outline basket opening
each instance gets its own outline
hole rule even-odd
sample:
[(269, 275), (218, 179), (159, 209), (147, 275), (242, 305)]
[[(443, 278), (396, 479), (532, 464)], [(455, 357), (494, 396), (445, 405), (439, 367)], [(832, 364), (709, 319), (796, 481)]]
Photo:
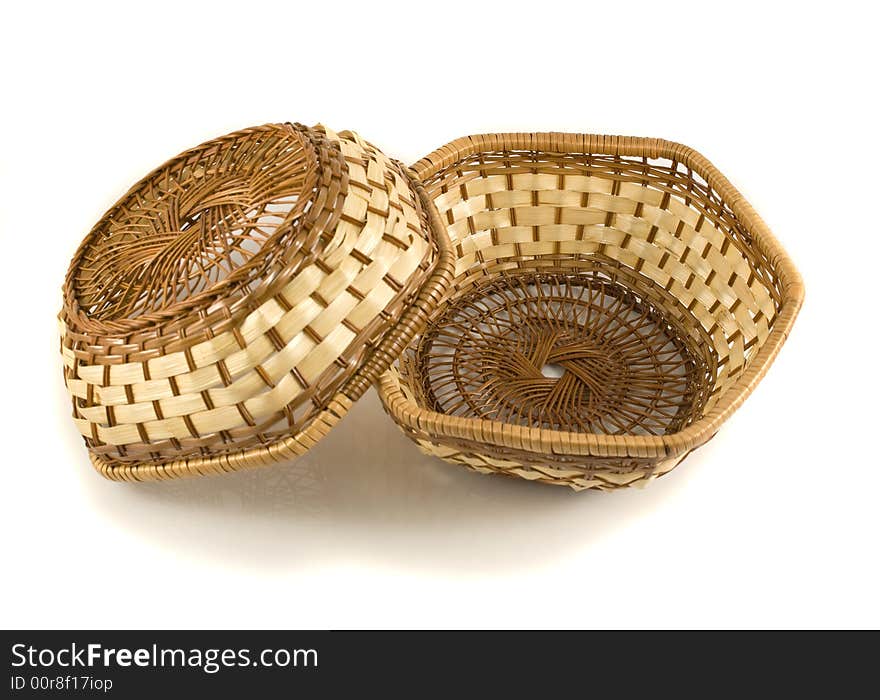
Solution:
[(541, 373), (544, 377), (552, 379), (558, 379), (562, 377), (565, 372), (565, 368), (561, 365), (554, 363), (545, 363), (541, 368)]

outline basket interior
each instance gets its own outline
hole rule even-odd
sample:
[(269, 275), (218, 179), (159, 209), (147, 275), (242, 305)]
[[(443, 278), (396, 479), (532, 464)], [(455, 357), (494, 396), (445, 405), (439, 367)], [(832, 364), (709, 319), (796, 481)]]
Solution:
[[(446, 415), (472, 416), (549, 429), (611, 434), (663, 434), (680, 430), (700, 414), (712, 390), (715, 358), (708, 350), (708, 338), (682, 308), (664, 314), (662, 292), (614, 265), (596, 263), (573, 274), (564, 270), (499, 274), (451, 301), (422, 336), (413, 358), (424, 404)], [(663, 301), (674, 307), (675, 300), (667, 297)]]
[(454, 243), (457, 259), (453, 285), (417, 342), (410, 346), (399, 365), (406, 393), (422, 408), (448, 415), (496, 420), (529, 427), (615, 435), (662, 435), (677, 432), (700, 419), (741, 375), (769, 335), (782, 304), (781, 282), (764, 252), (720, 195), (696, 172), (676, 161), (658, 158), (505, 150), (473, 153), (422, 176)]

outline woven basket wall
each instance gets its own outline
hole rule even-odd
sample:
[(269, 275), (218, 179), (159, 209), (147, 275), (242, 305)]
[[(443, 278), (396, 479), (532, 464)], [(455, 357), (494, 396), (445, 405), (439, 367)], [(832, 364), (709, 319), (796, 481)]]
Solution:
[(235, 470), (301, 454), (322, 438), (408, 343), (444, 291), (452, 272), (448, 239), (421, 185), (404, 169), (351, 132), (277, 124), (247, 129), (206, 143), (167, 162), (132, 188), (93, 228), (75, 255), (64, 285), (64, 307), (59, 317), (65, 381), (72, 398), (73, 416), (98, 471), (112, 479), (145, 480)]
[(755, 387), (778, 352), (802, 304), (803, 287), (796, 269), (761, 219), (719, 171), (693, 149), (663, 140), (568, 134), (494, 134), (458, 139), (413, 165), (435, 204), (452, 240), (456, 258), (453, 284), (396, 366), (381, 376), (380, 395), (388, 413), (425, 452), (478, 471), (585, 489), (642, 485), (674, 467), (688, 452), (706, 442)]

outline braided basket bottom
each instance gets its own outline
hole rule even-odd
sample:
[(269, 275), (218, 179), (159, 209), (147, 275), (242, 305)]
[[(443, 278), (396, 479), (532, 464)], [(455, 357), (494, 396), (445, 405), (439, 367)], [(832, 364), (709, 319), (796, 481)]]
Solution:
[[(614, 262), (593, 259), (577, 266), (503, 273), (482, 277), (453, 296), (437, 313), (401, 364), (402, 381), (411, 389), (419, 405), (445, 415), (498, 421), (507, 424), (575, 433), (614, 435), (664, 435), (679, 431), (699, 418), (711, 393), (716, 372), (716, 355), (709, 335), (687, 309), (663, 288)], [(494, 446), (489, 454), (481, 443), (463, 438), (434, 443), (427, 435), (413, 435), (424, 451), (482, 472), (494, 472), (580, 488), (614, 488), (652, 479), (674, 467), (682, 456), (659, 462), (655, 459), (593, 457), (588, 455), (540, 455)]]

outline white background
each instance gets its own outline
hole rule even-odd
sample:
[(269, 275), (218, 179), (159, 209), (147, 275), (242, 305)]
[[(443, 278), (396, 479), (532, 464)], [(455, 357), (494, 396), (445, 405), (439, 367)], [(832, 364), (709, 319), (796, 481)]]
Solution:
[[(404, 3), (397, 7), (368, 2), (265, 5), (254, 1), (189, 8), (189, 3), (17, 3), (6, 8), (0, 52), (2, 84), (0, 178), (2, 301), (0, 403), (2, 432), (0, 624), (7, 627), (719, 627), (877, 627), (880, 623), (878, 556), (880, 480), (877, 365), (880, 214), (877, 18), (868, 3), (693, 3)], [(784, 244), (805, 276), (807, 302), (786, 346), (763, 383), (714, 440), (645, 491), (586, 493), (482, 476), (422, 456), (383, 413), (372, 391), (322, 444), (298, 462), (226, 477), (161, 484), (125, 485), (103, 481), (92, 469), (68, 413), (54, 322), (68, 260), (89, 228), (128, 187), (153, 167), (187, 147), (244, 126), (286, 120), (356, 129), (391, 155), (410, 162), (460, 135), (490, 131), (561, 130), (666, 137), (701, 150), (742, 190)]]

